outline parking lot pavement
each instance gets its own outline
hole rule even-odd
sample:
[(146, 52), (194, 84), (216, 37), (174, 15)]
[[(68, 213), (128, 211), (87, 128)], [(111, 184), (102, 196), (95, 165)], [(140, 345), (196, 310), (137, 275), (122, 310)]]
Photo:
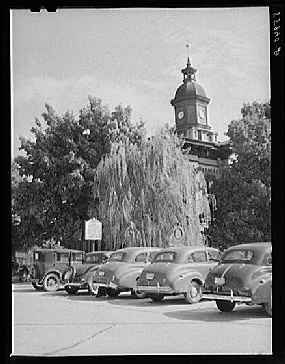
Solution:
[(68, 296), (64, 291), (52, 292), (38, 292), (33, 289), (30, 284), (13, 284), (13, 355), (22, 355), (53, 356), (144, 354), (170, 354), (174, 353), (189, 354), (272, 354), (271, 335), (271, 321), (260, 306), (252, 306), (240, 305), (231, 313), (222, 313), (217, 310), (214, 302), (203, 301), (194, 305), (186, 304), (183, 297), (169, 297), (158, 303), (154, 303), (147, 299), (132, 299), (129, 294), (125, 293), (114, 299), (105, 297), (95, 298), (83, 292), (73, 296)]

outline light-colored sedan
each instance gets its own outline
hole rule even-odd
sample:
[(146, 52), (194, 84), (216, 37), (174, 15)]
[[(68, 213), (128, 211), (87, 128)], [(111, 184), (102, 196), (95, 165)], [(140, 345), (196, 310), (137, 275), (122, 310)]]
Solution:
[(143, 298), (145, 295), (136, 290), (136, 283), (141, 273), (145, 266), (149, 265), (154, 256), (161, 250), (160, 248), (150, 247), (131, 247), (127, 248), (121, 249), (112, 253), (107, 263), (102, 266), (92, 274), (91, 280), (89, 282), (90, 291), (95, 295), (106, 294), (111, 297), (116, 297), (122, 292), (131, 291), (132, 294), (139, 298)]

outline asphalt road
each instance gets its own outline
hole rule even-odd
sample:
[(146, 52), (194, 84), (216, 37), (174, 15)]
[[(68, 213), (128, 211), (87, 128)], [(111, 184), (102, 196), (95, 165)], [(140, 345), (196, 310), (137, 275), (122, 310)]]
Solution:
[(238, 305), (232, 313), (222, 313), (217, 310), (214, 302), (204, 301), (194, 305), (186, 304), (182, 297), (169, 297), (158, 303), (154, 303), (147, 299), (132, 299), (129, 294), (125, 293), (114, 299), (103, 297), (95, 298), (83, 292), (75, 296), (68, 296), (63, 290), (54, 293), (46, 292), (37, 292), (28, 284), (13, 284), (13, 355), (58, 356), (97, 355), (142, 354), (272, 354), (271, 335), (271, 326), (272, 320), (266, 316), (261, 306)]

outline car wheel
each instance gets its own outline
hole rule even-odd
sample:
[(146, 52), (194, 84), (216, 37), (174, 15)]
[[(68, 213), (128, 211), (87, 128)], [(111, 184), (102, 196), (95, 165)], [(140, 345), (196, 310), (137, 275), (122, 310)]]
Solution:
[(234, 302), (219, 300), (217, 300), (216, 303), (218, 309), (222, 312), (231, 312), (234, 308), (236, 303)]
[(132, 289), (131, 293), (132, 295), (133, 296), (139, 299), (142, 299), (146, 297), (146, 293), (144, 292), (139, 291), (135, 289)]
[(186, 293), (184, 294), (186, 302), (191, 304), (196, 303), (200, 301), (202, 297), (202, 286), (198, 283), (194, 281), (192, 281), (188, 287)]
[(268, 300), (268, 302), (264, 303), (264, 308), (267, 314), (271, 317), (272, 317), (272, 290), (271, 288), (270, 294)]
[(60, 285), (60, 280), (57, 274), (51, 273), (45, 276), (43, 283), (43, 287), (45, 291), (53, 292), (58, 290)]
[(154, 295), (150, 295), (149, 298), (152, 298), (150, 299), (154, 302), (159, 302), (163, 300), (164, 296), (163, 294), (158, 294)]
[(109, 287), (106, 291), (106, 292), (108, 296), (113, 298), (118, 296), (120, 292), (117, 290), (110, 288)]
[(74, 295), (78, 292), (78, 288), (74, 287), (67, 287), (66, 285), (65, 290), (69, 295)]

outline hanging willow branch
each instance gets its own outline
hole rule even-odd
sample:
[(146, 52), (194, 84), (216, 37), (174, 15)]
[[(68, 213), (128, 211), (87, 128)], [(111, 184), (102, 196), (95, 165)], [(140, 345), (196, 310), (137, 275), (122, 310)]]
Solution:
[(94, 197), (99, 197), (99, 218), (103, 223), (104, 240), (105, 244), (104, 249), (116, 249), (128, 246), (157, 246), (166, 247), (173, 243), (172, 235), (174, 226), (178, 223), (182, 226), (185, 233), (182, 243), (186, 245), (196, 245), (203, 244), (199, 215), (203, 214), (206, 221), (210, 221), (210, 210), (207, 195), (206, 183), (203, 174), (195, 168), (186, 156), (182, 154), (178, 139), (165, 132), (158, 136), (144, 142), (139, 146), (127, 142), (114, 144), (110, 154), (101, 161), (97, 168), (94, 183)]

